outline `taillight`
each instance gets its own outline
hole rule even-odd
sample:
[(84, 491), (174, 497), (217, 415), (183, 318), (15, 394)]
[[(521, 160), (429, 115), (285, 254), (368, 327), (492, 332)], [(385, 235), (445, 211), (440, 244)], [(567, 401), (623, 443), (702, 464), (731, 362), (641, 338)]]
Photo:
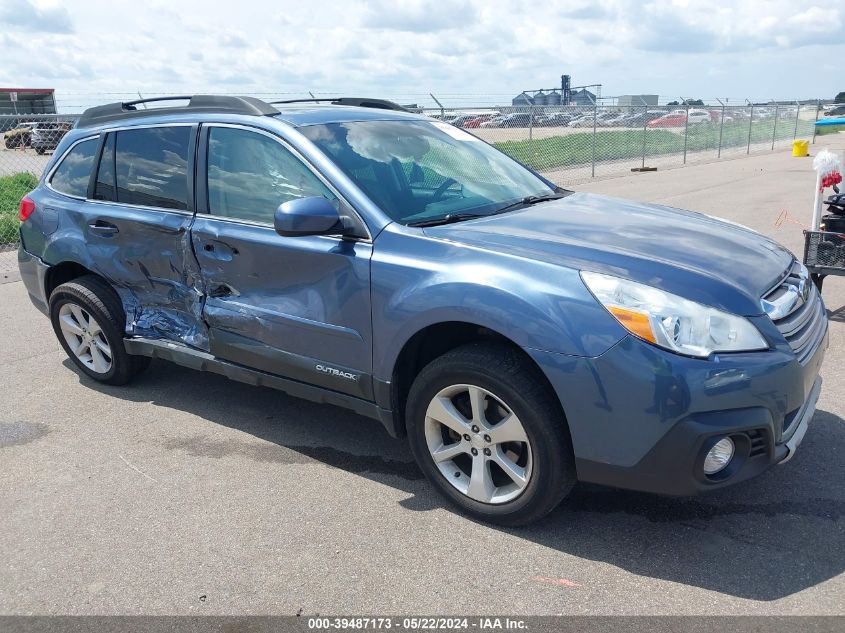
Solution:
[(19, 218), (20, 222), (25, 222), (32, 214), (35, 210), (35, 204), (32, 199), (25, 195), (21, 200), (19, 206)]

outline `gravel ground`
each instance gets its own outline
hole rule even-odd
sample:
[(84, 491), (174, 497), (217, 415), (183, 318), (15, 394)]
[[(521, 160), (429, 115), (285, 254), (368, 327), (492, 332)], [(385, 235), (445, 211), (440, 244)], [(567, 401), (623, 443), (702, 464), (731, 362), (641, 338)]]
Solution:
[[(376, 422), (342, 411), (158, 362), (131, 387), (105, 387), (80, 377), (61, 351), (48, 322), (29, 303), (21, 282), (0, 284), (0, 450), (3, 483), (0, 498), (0, 614), (276, 614), (310, 613), (718, 614), (842, 614), (845, 609), (845, 476), (845, 398), (845, 279), (830, 278), (824, 292), (831, 319), (831, 346), (824, 364), (825, 385), (814, 420), (796, 458), (750, 482), (696, 499), (674, 499), (581, 485), (551, 517), (530, 528), (502, 529), (475, 523), (447, 510), (421, 477), (404, 442), (390, 439)], [(578, 189), (670, 204), (724, 216), (770, 234), (799, 253), (802, 223), (808, 222), (814, 179), (809, 160), (779, 153), (590, 183)], [(773, 224), (783, 209), (791, 217), (778, 229)]]

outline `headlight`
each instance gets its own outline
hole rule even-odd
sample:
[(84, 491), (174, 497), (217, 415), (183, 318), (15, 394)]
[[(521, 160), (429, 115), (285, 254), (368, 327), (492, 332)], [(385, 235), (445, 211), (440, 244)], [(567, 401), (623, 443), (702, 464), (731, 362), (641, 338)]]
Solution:
[(768, 345), (754, 325), (746, 318), (728, 313), (694, 302), (647, 285), (604, 274), (582, 271), (581, 277), (590, 291), (619, 322), (625, 328), (634, 335), (674, 352), (699, 357), (707, 357), (714, 352), (733, 352), (768, 349)]

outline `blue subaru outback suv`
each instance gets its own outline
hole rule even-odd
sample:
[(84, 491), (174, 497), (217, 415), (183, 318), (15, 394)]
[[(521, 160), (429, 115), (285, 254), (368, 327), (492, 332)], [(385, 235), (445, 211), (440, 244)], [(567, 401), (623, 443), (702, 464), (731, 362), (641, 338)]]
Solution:
[(90, 108), (60, 143), (37, 188), (21, 201), (19, 265), (32, 302), (50, 318), (59, 341), (82, 373), (104, 383), (124, 384), (155, 357), (376, 417), (393, 437), (407, 437), (419, 466), (435, 487), (465, 513), (510, 526), (535, 520), (554, 508), (578, 480), (665, 494), (687, 495), (740, 482), (792, 457), (807, 430), (820, 390), (819, 368), (828, 343), (826, 309), (804, 266), (778, 244), (748, 229), (697, 213), (564, 190), (470, 134), (380, 100), (338, 99), (331, 102), (270, 104), (248, 97), (197, 96), (185, 105), (137, 109), (137, 101)]

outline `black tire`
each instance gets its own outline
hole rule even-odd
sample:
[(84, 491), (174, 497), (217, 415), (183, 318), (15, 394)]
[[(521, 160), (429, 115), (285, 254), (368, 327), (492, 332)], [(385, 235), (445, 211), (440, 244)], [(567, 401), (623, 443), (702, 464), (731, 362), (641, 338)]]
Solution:
[[(417, 462), (426, 476), (440, 492), (463, 512), (480, 520), (507, 526), (521, 525), (540, 519), (556, 507), (576, 483), (574, 460), (568, 428), (557, 399), (535, 366), (518, 351), (506, 345), (486, 342), (470, 344), (457, 348), (434, 360), (419, 373), (410, 390), (406, 410), (407, 429), (411, 448)], [(429, 403), (442, 389), (459, 384), (474, 385), (493, 393), (517, 415), (529, 441), (533, 464), (531, 477), (521, 494), (512, 500), (497, 504), (486, 503), (470, 498), (450, 483), (434, 463), (425, 437), (425, 418)]]
[(41, 147), (36, 148), (37, 155), (42, 155), (44, 154), (46, 150), (43, 148)]
[[(103, 383), (114, 385), (124, 385), (148, 366), (151, 359), (143, 356), (129, 355), (125, 350), (123, 341), (124, 335), (125, 314), (120, 299), (108, 283), (95, 275), (87, 275), (58, 286), (51, 294), (49, 304), (51, 321), (57, 338), (69, 357), (86, 376)], [(74, 303), (90, 314), (99, 324), (112, 352), (111, 366), (107, 372), (99, 373), (87, 367), (76, 355), (70, 347), (59, 325), (59, 313), (63, 305), (68, 303)]]

